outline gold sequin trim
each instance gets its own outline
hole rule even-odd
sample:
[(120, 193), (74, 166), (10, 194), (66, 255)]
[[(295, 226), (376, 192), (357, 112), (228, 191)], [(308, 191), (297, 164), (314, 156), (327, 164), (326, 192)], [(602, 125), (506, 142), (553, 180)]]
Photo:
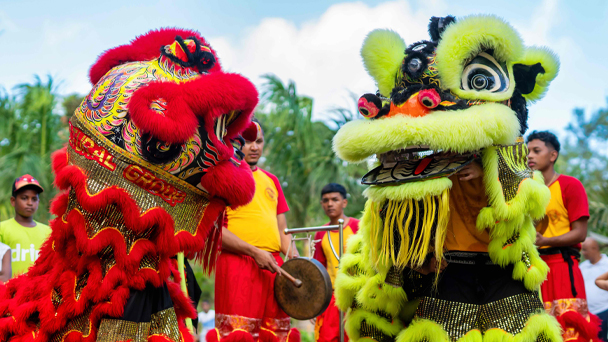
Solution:
[(498, 164), (498, 169), (499, 181), (501, 184), (505, 201), (507, 202), (514, 198), (517, 194), (520, 184), (524, 179), (532, 177), (532, 171), (527, 164), (527, 158), (528, 150), (523, 141), (519, 141), (513, 145), (505, 145), (497, 146)]
[(401, 278), (402, 272), (399, 271), (399, 269), (392, 265), (388, 272), (385, 281), (385, 283), (394, 287), (398, 288), (402, 287), (403, 283)]
[(91, 332), (91, 324), (89, 318), (91, 312), (90, 308), (79, 316), (73, 319), (69, 320), (66, 326), (59, 332), (55, 334), (50, 338), (49, 342), (63, 342), (65, 338), (68, 334), (73, 332), (77, 332), (81, 333), (83, 337), (88, 337)]
[(80, 298), (82, 289), (86, 286), (89, 274), (85, 272), (85, 273), (75, 279), (74, 294), (75, 299), (77, 302)]
[(530, 314), (543, 312), (544, 308), (537, 293), (523, 293), (482, 305), (456, 302), (427, 297), (423, 297), (416, 312), (416, 318), (429, 319), (441, 324), (450, 337), (452, 341), (456, 341), (471, 330), (478, 329), (483, 333), (490, 329), (500, 329), (514, 335), (520, 332), (525, 326)]
[[(88, 159), (75, 152), (73, 148), (68, 147), (68, 163), (79, 167), (87, 177), (86, 188), (90, 196), (94, 196), (103, 190), (110, 187), (115, 186), (126, 191), (139, 207), (142, 213), (154, 208), (161, 208), (168, 212), (174, 220), (175, 234), (184, 231), (194, 235), (209, 203), (208, 194), (188, 184), (142, 160), (136, 160), (124, 151), (109, 144), (105, 138), (96, 136), (98, 132), (90, 130), (79, 120), (73, 117), (72, 125), (83, 131), (97, 145), (111, 152), (113, 156), (112, 162), (116, 164), (115, 170), (111, 171), (98, 165), (97, 161)], [(148, 191), (123, 177), (123, 173), (130, 165), (139, 165), (145, 167), (160, 179), (186, 194), (182, 202), (172, 206), (159, 196), (152, 195)]]
[(369, 324), (364, 320), (361, 324), (360, 337), (363, 338), (370, 338), (378, 342), (393, 342), (394, 338), (390, 336), (385, 334), (373, 325)]
[(104, 342), (125, 341), (129, 340), (133, 342), (146, 342), (150, 336), (159, 335), (167, 338), (172, 341), (181, 341), (180, 331), (179, 333), (177, 318), (173, 308), (170, 308), (153, 314), (150, 322), (134, 322), (117, 319), (102, 319), (97, 336), (97, 342)]

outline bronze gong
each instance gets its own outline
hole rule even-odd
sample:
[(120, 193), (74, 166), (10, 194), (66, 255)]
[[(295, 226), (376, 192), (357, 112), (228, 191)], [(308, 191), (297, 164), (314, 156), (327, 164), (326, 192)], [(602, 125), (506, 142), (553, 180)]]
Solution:
[(274, 292), (276, 300), (285, 313), (291, 317), (300, 320), (308, 320), (316, 317), (325, 311), (331, 301), (332, 293), (332, 284), (328, 273), (324, 266), (317, 260), (299, 257), (289, 260), (281, 267), (284, 271), (302, 282), (301, 286), (297, 287), (286, 277), (277, 274), (274, 283)]

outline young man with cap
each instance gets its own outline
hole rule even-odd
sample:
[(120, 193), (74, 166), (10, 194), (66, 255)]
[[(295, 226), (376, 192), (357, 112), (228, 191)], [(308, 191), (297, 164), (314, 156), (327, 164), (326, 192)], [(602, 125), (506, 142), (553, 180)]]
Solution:
[[(286, 226), (285, 212), (289, 210), (278, 178), (256, 165), (263, 154), (264, 142), (263, 130), (256, 121), (242, 134), (246, 142), (242, 148), (243, 158), (250, 166), (255, 182), (255, 195), (250, 203), (235, 209), (226, 208), (227, 227), (222, 230), (222, 251), (217, 262), (215, 277), (215, 330), (211, 330), (206, 336), (207, 342), (214, 342), (226, 338), (235, 341), (258, 341), (299, 342), (299, 331), (290, 328), (290, 318), (280, 308), (274, 297), (274, 279), (283, 262), (279, 253), (287, 254), (290, 238), (283, 233)], [(297, 249), (291, 248), (290, 257), (298, 257)]]
[(33, 218), (38, 208), (39, 202), (39, 194), (44, 191), (37, 180), (30, 175), (26, 174), (16, 179), (13, 185), (12, 191), (11, 204), (15, 210), (15, 217), (6, 221), (0, 222), (0, 241), (10, 247), (12, 251), (12, 277), (25, 273), (38, 257), (39, 250), (42, 244), (51, 233), (51, 229), (47, 226), (35, 221)]
[(564, 340), (597, 340), (599, 319), (588, 312), (587, 300), (584, 281), (579, 265), (581, 245), (587, 234), (587, 222), (589, 217), (588, 200), (584, 187), (579, 180), (573, 177), (557, 173), (554, 167), (559, 154), (560, 144), (556, 136), (548, 131), (534, 131), (527, 138), (529, 168), (541, 171), (546, 184), (551, 192), (551, 199), (546, 209), (546, 219), (537, 226), (536, 244), (541, 257), (549, 267), (547, 279), (541, 286), (542, 297), (546, 311), (555, 316), (562, 326)]
[[(329, 225), (337, 225), (339, 219), (344, 219), (343, 232), (343, 249), (345, 251), (348, 239), (358, 232), (359, 220), (354, 218), (348, 217), (343, 213), (348, 203), (346, 190), (342, 185), (335, 183), (328, 183), (321, 191), (321, 204), (325, 213), (330, 220)], [(314, 240), (318, 241), (315, 246), (314, 258), (319, 261), (326, 267), (333, 286), (338, 270), (339, 263), (332, 250), (329, 241), (330, 237), (333, 246), (339, 249), (339, 232), (337, 230), (328, 232), (322, 231), (316, 233)], [(335, 298), (332, 296), (331, 302), (325, 312), (317, 317), (315, 327), (315, 341), (320, 342), (339, 342), (340, 330), (339, 310), (335, 305)], [(345, 341), (349, 340), (345, 334)]]

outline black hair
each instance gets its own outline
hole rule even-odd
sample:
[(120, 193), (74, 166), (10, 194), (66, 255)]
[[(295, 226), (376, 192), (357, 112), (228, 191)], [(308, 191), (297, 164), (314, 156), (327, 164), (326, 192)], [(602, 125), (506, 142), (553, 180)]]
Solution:
[(333, 193), (335, 192), (340, 193), (343, 199), (346, 199), (347, 195), (346, 189), (342, 185), (335, 183), (329, 183), (322, 188), (321, 193), (321, 197), (326, 194), (329, 193)]
[(560, 149), (560, 144), (558, 139), (555, 134), (548, 131), (538, 131), (534, 130), (527, 138), (525, 143), (528, 143), (533, 140), (539, 140), (544, 142), (547, 146), (552, 148), (556, 150), (559, 155)]

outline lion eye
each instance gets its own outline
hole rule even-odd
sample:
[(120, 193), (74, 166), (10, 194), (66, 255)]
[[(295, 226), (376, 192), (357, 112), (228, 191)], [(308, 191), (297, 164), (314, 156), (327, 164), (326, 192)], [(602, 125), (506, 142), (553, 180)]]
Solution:
[(497, 62), (495, 58), (490, 54), (486, 52), (482, 52), (470, 61), (465, 67), (462, 74), (461, 83), (461, 88), (464, 90), (472, 90), (479, 91), (486, 90), (490, 92), (501, 92), (506, 91), (509, 87), (509, 79), (506, 71), (506, 66), (502, 63)]

